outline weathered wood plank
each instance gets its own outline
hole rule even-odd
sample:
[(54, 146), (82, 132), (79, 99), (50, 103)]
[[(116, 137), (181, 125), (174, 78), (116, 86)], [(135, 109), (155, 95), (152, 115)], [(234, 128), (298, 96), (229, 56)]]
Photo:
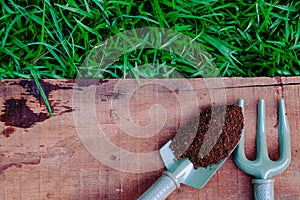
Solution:
[[(216, 103), (235, 104), (240, 97), (245, 99), (245, 142), (247, 157), (255, 159), (255, 138), (257, 101), (261, 98), (266, 99), (268, 147), (271, 159), (278, 159), (277, 125), (277, 101), (281, 98), (285, 99), (287, 112), (291, 129), (292, 147), (292, 161), (290, 167), (281, 174), (275, 177), (275, 199), (300, 199), (300, 174), (299, 170), (300, 160), (299, 150), (300, 146), (300, 126), (298, 122), (300, 114), (300, 77), (282, 77), (280, 78), (226, 78), (204, 79), (142, 80), (143, 87), (139, 88), (135, 80), (111, 80), (95, 86), (79, 87), (71, 81), (47, 80), (48, 86), (47, 94), (54, 111), (54, 117), (41, 117), (48, 114), (34, 87), (16, 80), (9, 80), (0, 82), (0, 95), (1, 115), (5, 114), (5, 103), (19, 103), (25, 100), (25, 104), (32, 113), (31, 120), (38, 115), (37, 122), (27, 128), (17, 127), (0, 121), (0, 199), (135, 199), (145, 191), (161, 174), (164, 169), (157, 151), (162, 145), (175, 135), (180, 125), (198, 111), (193, 106), (196, 100), (200, 106)], [(251, 177), (240, 171), (234, 164), (231, 156), (205, 187), (201, 191), (183, 185), (180, 189), (174, 192), (168, 199), (252, 199)]]

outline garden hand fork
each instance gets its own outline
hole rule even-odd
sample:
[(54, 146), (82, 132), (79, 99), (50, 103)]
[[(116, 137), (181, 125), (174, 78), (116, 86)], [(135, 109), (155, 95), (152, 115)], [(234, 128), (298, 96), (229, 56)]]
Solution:
[[(279, 160), (275, 161), (270, 160), (267, 149), (266, 136), (265, 102), (261, 98), (258, 103), (257, 135), (256, 137), (257, 149), (257, 153), (256, 160), (251, 161), (246, 158), (244, 148), (244, 129), (242, 132), (242, 137), (239, 144), (234, 153), (234, 157), (235, 163), (242, 171), (253, 176), (252, 182), (254, 186), (254, 200), (274, 200), (274, 179), (272, 179), (273, 176), (282, 172), (289, 166), (291, 159), (290, 132), (289, 126), (287, 118), (285, 109), (284, 100), (282, 99), (279, 100), (279, 112), (278, 135), (280, 150)], [(244, 111), (244, 102), (241, 98), (238, 103), (242, 108), (243, 113)]]

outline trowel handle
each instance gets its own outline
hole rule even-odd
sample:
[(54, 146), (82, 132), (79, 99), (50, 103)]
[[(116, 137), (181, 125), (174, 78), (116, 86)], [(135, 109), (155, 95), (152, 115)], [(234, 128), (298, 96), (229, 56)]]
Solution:
[(140, 200), (163, 200), (167, 198), (173, 191), (180, 187), (179, 183), (175, 180), (173, 178), (171, 173), (167, 171), (166, 171), (142, 196), (137, 199)]
[(257, 200), (274, 200), (274, 179), (253, 179), (252, 181), (254, 188), (254, 199)]

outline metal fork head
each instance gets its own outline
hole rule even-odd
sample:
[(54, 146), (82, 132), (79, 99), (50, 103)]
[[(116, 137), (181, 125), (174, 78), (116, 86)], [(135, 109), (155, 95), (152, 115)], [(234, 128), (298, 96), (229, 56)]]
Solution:
[[(280, 149), (280, 153), (278, 161), (273, 161), (269, 158), (268, 153), (266, 139), (266, 126), (265, 105), (265, 101), (261, 98), (258, 103), (257, 133), (256, 139), (257, 147), (257, 151), (256, 160), (248, 160), (245, 155), (244, 144), (244, 129), (242, 132), (242, 136), (240, 141), (234, 153), (234, 159), (236, 164), (240, 169), (246, 173), (251, 175), (258, 179), (269, 179), (273, 177), (273, 176), (282, 172), (289, 166), (291, 159), (290, 131), (285, 108), (284, 100), (280, 99), (278, 103), (279, 105), (279, 109), (278, 116), (279, 114), (278, 131), (278, 137)], [(237, 104), (242, 107), (243, 114), (244, 112), (244, 100), (240, 99)]]

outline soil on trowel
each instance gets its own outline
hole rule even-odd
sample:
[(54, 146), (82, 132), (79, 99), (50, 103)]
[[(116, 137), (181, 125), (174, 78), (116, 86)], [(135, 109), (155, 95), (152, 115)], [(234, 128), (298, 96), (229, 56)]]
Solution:
[(170, 148), (172, 149), (177, 160), (181, 158), (189, 158), (193, 164), (195, 169), (199, 167), (204, 167), (206, 168), (210, 165), (219, 163), (224, 158), (228, 157), (240, 139), (243, 127), (243, 120), (244, 120), (241, 107), (236, 105), (214, 105), (216, 106), (203, 108), (199, 116), (193, 118), (180, 129), (173, 139)]
[(50, 115), (46, 113), (34, 113), (26, 104), (26, 100), (24, 99), (15, 99), (11, 98), (11, 99), (6, 100), (4, 104), (4, 110), (2, 110), (3, 114), (0, 115), (0, 121), (5, 122), (6, 127), (7, 126), (11, 126), (23, 128), (28, 128), (38, 122), (41, 122), (51, 117), (50, 116)]

